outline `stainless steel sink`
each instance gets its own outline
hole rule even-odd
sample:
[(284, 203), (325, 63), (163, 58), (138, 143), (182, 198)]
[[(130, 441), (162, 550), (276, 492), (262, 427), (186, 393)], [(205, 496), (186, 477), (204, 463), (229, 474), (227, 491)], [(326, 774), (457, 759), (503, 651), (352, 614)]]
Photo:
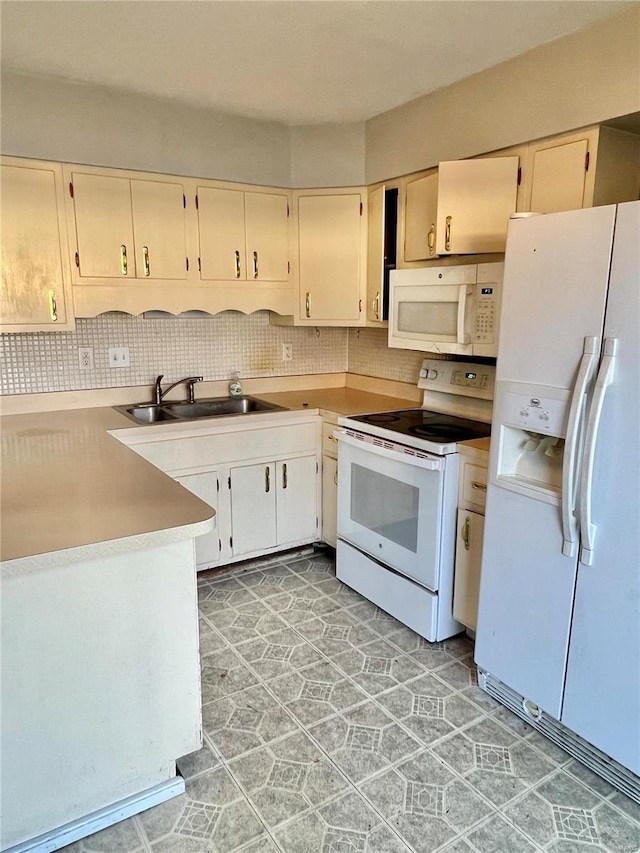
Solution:
[(283, 410), (284, 408), (252, 397), (226, 398), (205, 399), (191, 403), (184, 403), (142, 404), (114, 407), (115, 409), (138, 423), (150, 424), (165, 421), (187, 420)]

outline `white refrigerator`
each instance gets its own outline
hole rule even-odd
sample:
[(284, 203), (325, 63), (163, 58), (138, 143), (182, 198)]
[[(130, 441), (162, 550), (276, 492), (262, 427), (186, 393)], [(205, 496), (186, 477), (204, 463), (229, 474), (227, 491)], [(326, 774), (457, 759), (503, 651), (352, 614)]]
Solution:
[(640, 603), (640, 201), (510, 221), (506, 255), (475, 656), (482, 686), (630, 795), (640, 796)]

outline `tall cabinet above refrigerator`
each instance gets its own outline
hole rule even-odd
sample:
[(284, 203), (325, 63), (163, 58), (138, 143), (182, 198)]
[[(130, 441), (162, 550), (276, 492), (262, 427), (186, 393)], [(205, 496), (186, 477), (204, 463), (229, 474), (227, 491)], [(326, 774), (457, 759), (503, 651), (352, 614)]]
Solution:
[(481, 686), (633, 798), (640, 801), (640, 483), (640, 201), (511, 221), (507, 244), (476, 647)]

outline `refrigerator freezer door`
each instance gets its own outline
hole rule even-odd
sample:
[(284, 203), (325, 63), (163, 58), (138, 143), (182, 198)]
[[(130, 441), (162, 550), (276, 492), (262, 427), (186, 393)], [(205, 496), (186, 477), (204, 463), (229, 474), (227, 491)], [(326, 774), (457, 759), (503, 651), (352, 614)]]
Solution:
[(594, 460), (592, 498), (592, 516), (596, 527), (592, 566), (579, 565), (562, 722), (574, 731), (635, 773), (640, 774), (640, 518), (640, 336), (638, 326), (640, 315), (640, 201), (619, 205), (616, 227), (610, 286), (604, 336), (618, 339), (614, 379), (604, 399)]
[(507, 247), (496, 379), (552, 386), (567, 389), (572, 389), (586, 336), (601, 337), (606, 298), (616, 206), (607, 206), (510, 221)]
[(564, 556), (562, 552), (563, 537), (560, 508), (556, 505), (536, 500), (490, 484), (488, 488), (475, 659), (478, 665), (556, 718), (560, 717), (576, 572), (576, 559)]

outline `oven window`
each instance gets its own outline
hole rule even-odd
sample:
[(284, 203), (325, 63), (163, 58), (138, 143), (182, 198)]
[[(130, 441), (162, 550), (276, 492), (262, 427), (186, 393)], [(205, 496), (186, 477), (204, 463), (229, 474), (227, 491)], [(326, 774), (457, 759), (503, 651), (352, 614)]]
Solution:
[(402, 481), (381, 474), (354, 463), (351, 466), (351, 519), (380, 536), (393, 542), (415, 553), (417, 552), (418, 530), (419, 489)]
[(397, 323), (398, 332), (425, 335), (434, 335), (457, 338), (457, 324), (458, 302), (432, 302), (406, 301), (400, 300), (398, 304)]

